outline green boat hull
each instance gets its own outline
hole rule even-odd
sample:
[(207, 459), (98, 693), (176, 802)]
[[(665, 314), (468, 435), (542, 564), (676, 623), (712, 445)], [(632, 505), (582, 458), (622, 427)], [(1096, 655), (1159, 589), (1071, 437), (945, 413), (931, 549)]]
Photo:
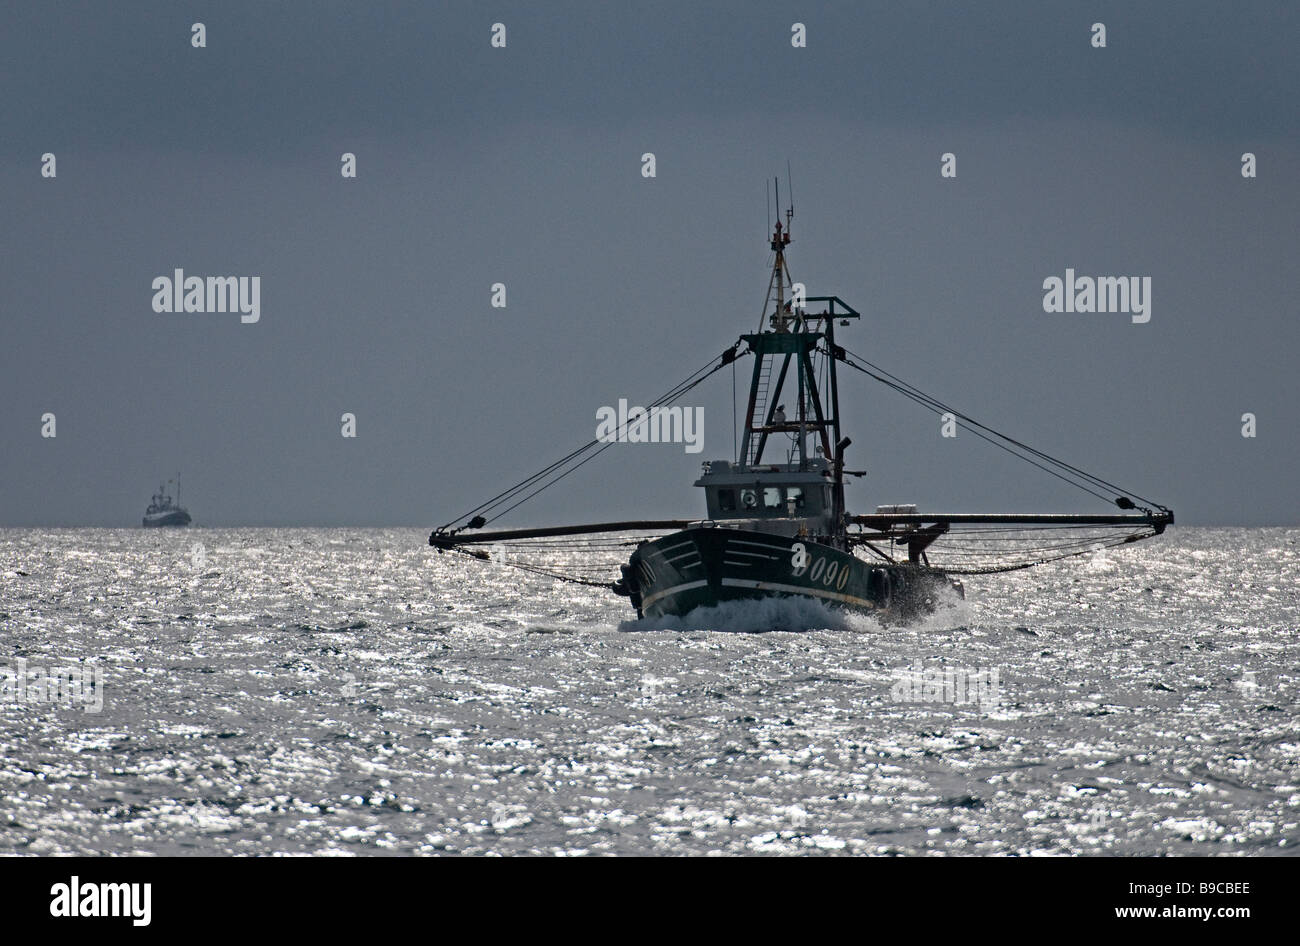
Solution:
[(809, 538), (754, 530), (699, 526), (639, 544), (624, 569), (623, 587), (642, 617), (682, 616), (699, 607), (715, 606), (725, 601), (795, 595), (816, 600), (827, 606), (875, 616), (884, 622), (907, 621), (933, 611), (952, 592), (961, 597), (962, 586), (939, 569), (883, 562), (869, 562)]

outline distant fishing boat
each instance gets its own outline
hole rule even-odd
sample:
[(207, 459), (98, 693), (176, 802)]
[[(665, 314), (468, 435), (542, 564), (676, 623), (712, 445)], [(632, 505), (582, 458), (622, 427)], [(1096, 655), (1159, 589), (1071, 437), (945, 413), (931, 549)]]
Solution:
[(180, 478), (178, 473), (175, 481), (177, 493), (175, 503), (166, 490), (166, 484), (161, 485), (158, 493), (154, 494), (143, 518), (143, 527), (181, 527), (190, 525), (192, 520), (187, 511), (179, 505), (180, 499)]
[[(706, 462), (695, 486), (705, 489), (705, 519), (636, 520), (481, 532), (484, 525), (542, 492), (610, 445), (609, 438), (598, 438), (436, 530), (428, 542), (440, 551), (458, 551), (484, 561), (494, 557), (480, 545), (497, 546), (496, 561), (561, 580), (608, 589), (629, 598), (639, 617), (677, 615), (729, 600), (794, 596), (895, 621), (907, 621), (931, 611), (946, 598), (965, 596), (960, 576), (1017, 570), (1155, 536), (1175, 521), (1172, 511), (1006, 436), (931, 397), (836, 343), (835, 326), (846, 327), (861, 314), (837, 296), (805, 296), (795, 291), (785, 259), (794, 207), (775, 223), (769, 245), (775, 255), (760, 327), (650, 405), (663, 409), (710, 376), (746, 356), (754, 355), (743, 433), (734, 458)], [(844, 468), (851, 439), (842, 436), (838, 370), (841, 365), (857, 370), (937, 414), (950, 414), (977, 436), (1122, 510), (1119, 514), (923, 513), (911, 504), (880, 505), (873, 514), (851, 514), (845, 506), (845, 477), (866, 474)], [(601, 578), (601, 554), (629, 545), (633, 548), (617, 579)], [(932, 546), (941, 538), (955, 539), (951, 562), (931, 563)], [(616, 539), (613, 535), (639, 531), (668, 533), (657, 537)], [(766, 456), (777, 444), (784, 450), (774, 463)], [(645, 419), (628, 417), (621, 426), (631, 427)]]

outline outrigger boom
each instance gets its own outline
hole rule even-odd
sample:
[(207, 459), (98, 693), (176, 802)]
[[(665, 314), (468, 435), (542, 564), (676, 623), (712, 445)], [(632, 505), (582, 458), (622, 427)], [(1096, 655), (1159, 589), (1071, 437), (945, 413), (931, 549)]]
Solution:
[(449, 532), (437, 530), (430, 535), (429, 544), (440, 549), (448, 549), (467, 544), (482, 544), (522, 539), (617, 532), (671, 530), (680, 529), (699, 522), (701, 520), (674, 520), (641, 520), (504, 530), (496, 530), (466, 535), (457, 531)]
[(886, 527), (896, 525), (934, 523), (1009, 524), (1026, 525), (1149, 525), (1160, 531), (1175, 521), (1172, 511), (1167, 510), (1160, 512), (1147, 512), (1135, 514), (1105, 515), (1073, 514), (987, 514), (945, 513), (875, 514), (851, 515), (846, 518), (848, 524)]
[[(975, 514), (957, 513), (867, 514), (846, 516), (846, 524), (875, 527), (883, 536), (890, 527), (909, 525), (941, 525), (947, 523), (1039, 525), (1149, 525), (1159, 533), (1174, 521), (1173, 512), (1167, 511), (1155, 513), (1108, 515), (1066, 514)], [(710, 526), (711, 520), (689, 519), (661, 519), (657, 520), (632, 520), (468, 533), (437, 530), (429, 536), (429, 544), (441, 550), (469, 544), (485, 544), (522, 539), (590, 534), (683, 529), (693, 525)]]

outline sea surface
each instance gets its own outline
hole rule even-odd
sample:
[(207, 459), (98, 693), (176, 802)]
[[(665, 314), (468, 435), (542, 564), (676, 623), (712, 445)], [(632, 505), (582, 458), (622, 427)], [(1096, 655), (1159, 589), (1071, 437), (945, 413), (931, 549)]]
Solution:
[[(407, 529), (0, 530), (0, 670), (11, 683), (0, 706), (0, 854), (535, 854), (1288, 855), (1300, 850), (1300, 529), (1173, 529), (1160, 539), (1018, 573), (966, 578), (967, 596), (916, 627), (892, 627), (794, 602), (741, 604), (678, 622), (633, 621), (626, 598), (428, 547), (426, 531)], [(84, 689), (44, 694), (16, 683), (19, 660), (26, 673), (65, 667), (83, 673)]]

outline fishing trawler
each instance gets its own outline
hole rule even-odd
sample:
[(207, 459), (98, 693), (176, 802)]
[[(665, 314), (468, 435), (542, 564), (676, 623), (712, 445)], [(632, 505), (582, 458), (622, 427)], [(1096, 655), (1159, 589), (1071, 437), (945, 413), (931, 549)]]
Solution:
[(179, 505), (180, 497), (180, 479), (178, 474), (175, 481), (177, 486), (177, 495), (175, 503), (166, 490), (166, 484), (161, 484), (158, 493), (154, 494), (143, 518), (143, 527), (181, 527), (190, 525), (192, 520), (187, 511)]
[[(745, 357), (754, 357), (742, 436), (735, 457), (706, 462), (694, 485), (704, 490), (705, 516), (698, 519), (643, 520), (484, 531), (484, 526), (542, 492), (610, 445), (608, 439), (595, 439), (430, 534), (431, 546), (566, 581), (607, 589), (628, 598), (638, 617), (678, 616), (729, 600), (793, 595), (875, 616), (886, 622), (906, 622), (964, 594), (961, 576), (1017, 570), (1155, 536), (1175, 521), (1172, 511), (1013, 439), (944, 404), (838, 344), (834, 329), (848, 327), (862, 315), (837, 296), (808, 296), (797, 290), (786, 263), (793, 206), (776, 220), (770, 239), (773, 261), (767, 297), (757, 331), (742, 335), (732, 347), (653, 403), (651, 409), (669, 405), (709, 377)], [(1103, 514), (926, 513), (909, 504), (880, 505), (874, 513), (854, 514), (845, 507), (845, 478), (865, 476), (844, 466), (852, 440), (841, 432), (839, 368), (851, 368), (938, 414), (950, 413), (977, 436), (1122, 510)], [(599, 559), (628, 546), (632, 549), (616, 580), (606, 576), (612, 564)], [(938, 539), (953, 540), (951, 561), (931, 562), (931, 552)], [(626, 424), (644, 423), (644, 416), (625, 419)]]

